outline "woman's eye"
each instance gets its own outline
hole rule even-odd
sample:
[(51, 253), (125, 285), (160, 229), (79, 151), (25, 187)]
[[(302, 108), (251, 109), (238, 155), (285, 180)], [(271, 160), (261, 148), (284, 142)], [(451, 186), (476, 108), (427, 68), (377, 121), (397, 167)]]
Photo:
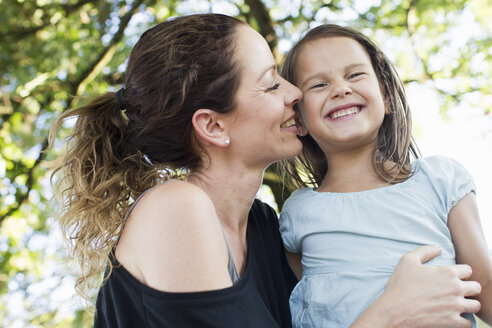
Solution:
[(267, 89), (268, 92), (277, 90), (279, 88), (280, 84), (278, 83), (277, 83), (271, 87)]

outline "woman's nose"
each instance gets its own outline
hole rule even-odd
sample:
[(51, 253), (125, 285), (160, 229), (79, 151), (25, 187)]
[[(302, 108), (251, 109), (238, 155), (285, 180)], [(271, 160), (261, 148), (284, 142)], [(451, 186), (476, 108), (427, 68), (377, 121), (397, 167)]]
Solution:
[(303, 95), (302, 91), (299, 88), (287, 81), (286, 82), (289, 86), (286, 97), (285, 98), (285, 105), (290, 106), (292, 106), (298, 102), (302, 99)]

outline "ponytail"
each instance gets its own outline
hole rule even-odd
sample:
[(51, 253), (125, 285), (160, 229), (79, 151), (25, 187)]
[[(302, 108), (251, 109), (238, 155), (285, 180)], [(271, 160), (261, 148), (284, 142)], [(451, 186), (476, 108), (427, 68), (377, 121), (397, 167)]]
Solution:
[(194, 138), (192, 118), (198, 108), (209, 108), (220, 113), (231, 112), (235, 107), (235, 96), (240, 83), (240, 69), (235, 60), (234, 50), (237, 26), (245, 23), (235, 18), (219, 14), (199, 14), (174, 18), (156, 25), (143, 34), (132, 49), (125, 72), (125, 90), (106, 93), (85, 106), (67, 111), (55, 121), (50, 138), (52, 145), (55, 133), (66, 118), (76, 118), (77, 121), (67, 145), (68, 149), (63, 162), (56, 167), (54, 174), (60, 174), (59, 188), (61, 192), (61, 228), (81, 266), (83, 272), (77, 282), (77, 290), (85, 296), (105, 267), (112, 269), (110, 251), (114, 248), (122, 227), (124, 217), (134, 200), (149, 188), (170, 177), (182, 178), (192, 171), (201, 169), (206, 152)]
[(73, 253), (78, 259), (82, 274), (77, 278), (76, 289), (81, 295), (87, 298), (88, 292), (93, 285), (99, 284), (101, 271), (107, 266), (112, 270), (112, 263), (108, 254), (115, 245), (123, 223), (123, 218), (133, 201), (145, 190), (156, 184), (161, 177), (159, 172), (132, 144), (125, 133), (128, 121), (113, 92), (108, 92), (83, 107), (72, 109), (62, 114), (55, 122), (50, 132), (50, 144), (52, 145), (56, 134), (65, 119), (72, 118), (78, 119), (67, 143), (67, 152), (62, 162), (57, 165), (52, 175), (52, 182), (55, 175), (59, 175), (59, 185), (61, 202), (60, 223), (62, 231)]

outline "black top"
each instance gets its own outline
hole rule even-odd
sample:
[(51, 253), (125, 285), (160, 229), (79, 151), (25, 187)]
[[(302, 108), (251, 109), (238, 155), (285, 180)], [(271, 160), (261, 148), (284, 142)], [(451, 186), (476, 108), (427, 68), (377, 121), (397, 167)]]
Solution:
[(94, 327), (234, 327), (291, 327), (291, 319), (288, 298), (297, 280), (288, 266), (279, 233), (277, 215), (273, 209), (259, 200), (255, 200), (248, 217), (247, 238), (248, 248), (245, 271), (239, 282), (231, 287), (219, 290), (185, 293), (173, 293), (158, 291), (139, 282), (121, 265), (115, 267), (109, 278), (102, 286), (97, 297)]

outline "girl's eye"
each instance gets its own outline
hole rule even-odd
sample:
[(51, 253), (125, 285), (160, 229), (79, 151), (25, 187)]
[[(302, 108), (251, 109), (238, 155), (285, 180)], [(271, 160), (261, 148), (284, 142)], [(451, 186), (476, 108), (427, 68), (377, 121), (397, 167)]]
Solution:
[(267, 89), (267, 93), (268, 92), (274, 91), (278, 89), (280, 85), (281, 84), (277, 83), (271, 87)]
[(314, 85), (310, 88), (312, 89), (317, 88), (321, 88), (326, 86), (328, 84), (324, 83), (318, 83)]
[(359, 76), (365, 73), (361, 72), (355, 72), (353, 73), (352, 73), (348, 75), (348, 79), (351, 79)]

